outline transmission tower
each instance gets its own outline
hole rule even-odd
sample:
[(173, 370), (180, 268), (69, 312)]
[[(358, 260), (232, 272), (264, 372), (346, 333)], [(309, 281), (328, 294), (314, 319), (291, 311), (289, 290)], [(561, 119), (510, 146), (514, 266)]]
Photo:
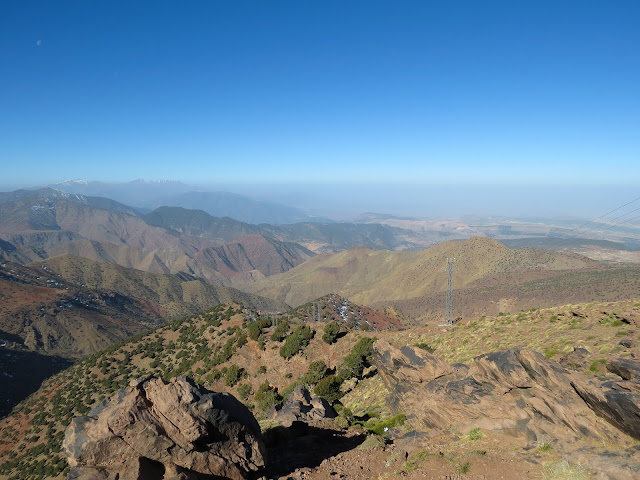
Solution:
[(456, 261), (456, 258), (446, 258), (447, 263), (448, 279), (447, 283), (446, 306), (446, 318), (445, 325), (453, 325), (453, 319), (452, 296), (452, 280), (453, 266)]

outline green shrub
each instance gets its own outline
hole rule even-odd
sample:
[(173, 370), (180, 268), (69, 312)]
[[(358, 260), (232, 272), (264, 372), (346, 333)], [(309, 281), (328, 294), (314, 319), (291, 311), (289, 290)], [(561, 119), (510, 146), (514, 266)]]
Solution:
[(436, 350), (425, 342), (421, 342), (417, 344), (416, 343), (416, 347), (426, 351), (430, 353), (432, 353)]
[(285, 321), (281, 321), (276, 327), (273, 332), (271, 336), (271, 340), (276, 341), (282, 341), (287, 335), (290, 329), (289, 323)]
[(338, 369), (338, 376), (343, 380), (355, 377), (360, 377), (365, 367), (369, 366), (372, 358), (372, 346), (375, 340), (374, 338), (366, 337), (362, 337), (358, 342), (344, 358), (343, 362)]
[(599, 366), (606, 363), (606, 359), (600, 359), (593, 361), (589, 368), (590, 371), (593, 372), (597, 372), (599, 368)]
[(239, 396), (242, 400), (247, 400), (252, 390), (251, 385), (247, 383), (243, 383), (238, 386), (238, 387), (237, 391)]
[(288, 359), (292, 357), (300, 351), (304, 350), (313, 337), (314, 331), (309, 327), (305, 325), (304, 326), (300, 326), (286, 338), (285, 342), (280, 350), (280, 354), (283, 358)]
[(375, 434), (379, 435), (383, 435), (389, 429), (398, 426), (404, 425), (407, 419), (404, 414), (400, 414), (379, 423), (369, 429), (369, 431)]
[(254, 396), (254, 401), (256, 405), (261, 411), (265, 411), (272, 406), (279, 404), (282, 400), (282, 397), (278, 394), (277, 390), (270, 385), (268, 381), (265, 381), (257, 390)]
[(247, 336), (244, 332), (240, 331), (238, 331), (235, 336), (236, 346), (237, 348), (241, 348), (243, 346), (247, 344)]
[(481, 428), (476, 427), (472, 429), (471, 429), (468, 434), (467, 436), (469, 440), (475, 441), (480, 439), (483, 435), (480, 429)]
[(249, 339), (250, 338), (256, 342), (261, 334), (261, 330), (257, 322), (250, 322), (247, 328), (248, 332)]
[(241, 374), (241, 369), (237, 365), (233, 364), (227, 368), (225, 375), (225, 384), (229, 387), (234, 386), (240, 378)]
[(314, 390), (315, 395), (319, 396), (326, 399), (327, 401), (332, 402), (341, 398), (342, 394), (340, 387), (342, 383), (341, 379), (334, 375), (332, 375), (327, 377), (320, 380), (317, 384)]
[(331, 321), (324, 326), (324, 332), (322, 338), (325, 343), (330, 344), (335, 343), (340, 332), (340, 325), (335, 321)]
[(314, 385), (324, 378), (327, 372), (327, 367), (323, 360), (318, 360), (320, 361), (315, 361), (310, 364), (307, 373), (301, 376), (298, 383), (303, 384), (310, 385)]
[(553, 446), (550, 444), (546, 442), (542, 443), (537, 447), (537, 452), (539, 452), (541, 453), (549, 451), (553, 449)]

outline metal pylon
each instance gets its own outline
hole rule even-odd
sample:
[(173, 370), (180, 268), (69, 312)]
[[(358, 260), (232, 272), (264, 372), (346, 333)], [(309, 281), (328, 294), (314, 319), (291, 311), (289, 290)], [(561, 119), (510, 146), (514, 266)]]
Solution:
[(446, 310), (445, 325), (453, 325), (453, 319), (452, 296), (452, 281), (453, 265), (457, 260), (454, 258), (446, 258), (447, 263), (448, 279), (447, 283), (446, 306)]

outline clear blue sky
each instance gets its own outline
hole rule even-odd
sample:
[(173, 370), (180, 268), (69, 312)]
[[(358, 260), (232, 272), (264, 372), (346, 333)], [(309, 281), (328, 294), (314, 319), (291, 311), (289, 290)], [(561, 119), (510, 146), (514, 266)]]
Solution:
[(313, 1), (92, 2), (4, 0), (0, 5), (0, 184), (46, 183), (71, 178), (125, 182), (139, 177), (194, 182), (346, 181), (442, 184), (447, 183), (606, 184), (638, 185), (640, 177), (640, 7), (639, 1)]

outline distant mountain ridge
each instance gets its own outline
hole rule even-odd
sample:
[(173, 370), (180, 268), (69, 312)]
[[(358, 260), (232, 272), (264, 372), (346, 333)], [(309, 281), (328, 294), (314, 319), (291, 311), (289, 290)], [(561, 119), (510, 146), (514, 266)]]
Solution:
[(343, 222), (328, 223), (311, 222), (277, 225), (263, 224), (255, 225), (246, 223), (227, 217), (222, 218), (214, 217), (202, 210), (192, 210), (179, 207), (164, 207), (157, 209), (141, 217), (150, 225), (160, 227), (175, 235), (181, 234), (221, 241), (231, 240), (243, 235), (261, 235), (285, 242), (295, 242), (316, 253), (331, 253), (358, 246), (365, 246), (377, 249), (400, 250), (417, 250), (431, 244), (422, 241), (419, 234), (411, 231), (379, 224), (359, 224)]
[(180, 234), (174, 230), (150, 225), (129, 208), (112, 200), (69, 194), (50, 189), (12, 192), (0, 196), (0, 237), (3, 241), (2, 254), (5, 258), (22, 263), (44, 259), (56, 255), (71, 254), (146, 271), (165, 274), (183, 272), (223, 284), (229, 284), (237, 277), (279, 274), (311, 257), (314, 253), (293, 242), (284, 242), (257, 234), (246, 224), (228, 219), (227, 224), (244, 226), (224, 238), (210, 238)]
[(39, 199), (49, 204), (57, 200), (63, 199), (71, 202), (83, 204), (93, 207), (130, 215), (137, 215), (136, 210), (128, 206), (109, 198), (94, 196), (90, 196), (79, 194), (72, 194), (58, 189), (48, 188), (29, 190), (24, 189), (10, 192), (0, 192), (0, 204), (11, 203), (24, 200)]
[(314, 221), (314, 218), (297, 208), (273, 202), (262, 201), (253, 199), (247, 196), (228, 192), (215, 191), (199, 191), (194, 187), (175, 181), (149, 181), (141, 179), (126, 183), (109, 183), (90, 181), (65, 181), (49, 186), (70, 193), (74, 193), (112, 198), (131, 206), (148, 211), (168, 205), (190, 209), (199, 209), (217, 217), (230, 217), (243, 222), (255, 224), (263, 223), (280, 224), (307, 221)]

